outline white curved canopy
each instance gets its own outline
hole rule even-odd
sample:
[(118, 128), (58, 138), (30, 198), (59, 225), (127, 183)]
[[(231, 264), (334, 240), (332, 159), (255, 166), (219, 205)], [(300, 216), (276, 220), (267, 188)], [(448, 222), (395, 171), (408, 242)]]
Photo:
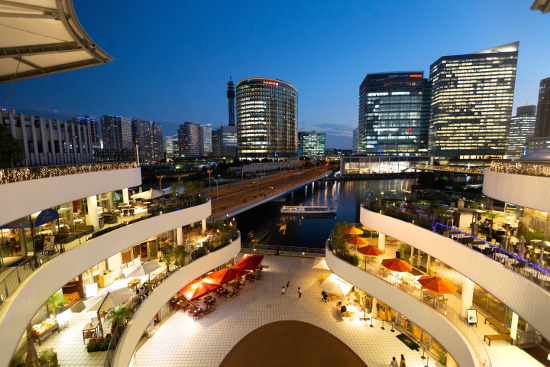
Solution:
[(0, 0), (0, 66), (0, 83), (9, 82), (102, 64), (114, 59), (98, 47), (85, 32), (77, 19), (73, 6), (72, 0)]

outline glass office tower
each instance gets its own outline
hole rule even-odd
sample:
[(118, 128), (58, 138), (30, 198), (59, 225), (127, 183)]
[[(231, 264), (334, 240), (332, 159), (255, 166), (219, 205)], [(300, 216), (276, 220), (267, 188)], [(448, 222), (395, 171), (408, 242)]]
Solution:
[(359, 88), (359, 121), (357, 135), (357, 153), (368, 155), (386, 155), (411, 156), (426, 155), (428, 151), (428, 136), (430, 101), (430, 90), (428, 81), (423, 76), (423, 72), (412, 72), (384, 73), (368, 74)]
[(505, 154), (508, 143), (508, 131), (512, 110), (519, 42), (513, 43), (465, 55), (443, 56), (430, 66), (430, 80), (432, 84), (432, 99), (430, 125), (430, 148), (433, 155), (440, 159), (483, 159), (502, 158)]
[(314, 131), (309, 132), (299, 132), (298, 136), (299, 142), (299, 157), (319, 158), (325, 156), (326, 134), (324, 133), (318, 133)]
[(529, 105), (517, 108), (516, 116), (512, 117), (510, 123), (508, 148), (507, 149), (507, 159), (518, 159), (527, 153), (527, 139), (533, 137), (535, 129), (536, 115), (536, 105)]
[(297, 157), (298, 94), (297, 89), (290, 84), (277, 79), (250, 78), (239, 81), (236, 88), (237, 104), (237, 123), (238, 155), (243, 158), (264, 158)]

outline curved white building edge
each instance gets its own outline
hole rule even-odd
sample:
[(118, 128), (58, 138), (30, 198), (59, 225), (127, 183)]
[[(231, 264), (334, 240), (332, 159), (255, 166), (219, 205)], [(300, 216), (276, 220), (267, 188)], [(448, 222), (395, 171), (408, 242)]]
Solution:
[(241, 238), (240, 235), (237, 239), (225, 247), (210, 253), (175, 271), (151, 293), (135, 313), (132, 319), (128, 324), (117, 346), (113, 360), (112, 366), (128, 366), (137, 345), (147, 326), (163, 305), (167, 303), (171, 297), (186, 285), (198, 277), (218, 266), (227, 262), (236, 256), (241, 251)]
[(6, 209), (0, 211), (0, 225), (8, 223), (31, 214), (57, 205), (103, 193), (130, 187), (141, 185), (141, 168), (135, 168), (76, 174), (24, 181), (0, 185), (0, 207)]
[(0, 312), (0, 344), (2, 348), (0, 355), (0, 366), (7, 366), (28, 324), (37, 311), (51, 295), (72, 279), (93, 266), (127, 248), (158, 234), (202, 220), (211, 214), (211, 205), (208, 201), (203, 204), (150, 218), (113, 231), (90, 241), (63, 254), (45, 264), (22, 283), (14, 294), (5, 300)]
[(446, 348), (456, 362), (461, 366), (480, 366), (475, 352), (468, 341), (460, 331), (442, 315), (435, 310), (411, 296), (369, 273), (340, 259), (327, 249), (326, 254), (326, 262), (330, 269), (341, 278), (385, 303), (424, 329)]
[(431, 255), (459, 272), (492, 294), (539, 331), (545, 339), (550, 340), (550, 293), (541, 287), (498, 262), (472, 249), (453, 240), (413, 224), (388, 216), (361, 207), (360, 221), (365, 226), (379, 232), (395, 238)]

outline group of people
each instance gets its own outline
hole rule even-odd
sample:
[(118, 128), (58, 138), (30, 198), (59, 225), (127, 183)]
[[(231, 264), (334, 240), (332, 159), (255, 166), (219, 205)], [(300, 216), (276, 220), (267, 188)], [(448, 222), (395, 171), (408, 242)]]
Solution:
[(152, 290), (152, 287), (147, 285), (148, 284), (145, 284), (140, 287), (139, 286), (135, 288), (136, 290), (136, 296), (139, 301), (143, 301), (148, 295)]
[[(288, 281), (286, 285), (282, 287), (281, 295), (285, 295), (285, 294), (288, 290), (290, 285), (290, 281)], [(298, 297), (301, 298), (302, 294), (302, 289), (299, 285), (297, 289), (298, 291)]]
[[(403, 354), (401, 354), (401, 360), (399, 364), (399, 367), (406, 367), (406, 362)], [(394, 356), (390, 364), (390, 367), (398, 367), (398, 364), (395, 357)]]

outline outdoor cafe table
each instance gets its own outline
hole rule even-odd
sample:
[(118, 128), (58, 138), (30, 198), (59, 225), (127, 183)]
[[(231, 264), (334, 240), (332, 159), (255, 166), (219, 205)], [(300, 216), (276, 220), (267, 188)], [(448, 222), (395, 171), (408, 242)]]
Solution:
[(94, 335), (95, 338), (97, 335), (99, 325), (99, 321), (92, 321), (94, 322), (87, 323), (84, 327), (82, 331), (83, 333), (83, 338), (84, 340), (85, 336), (86, 331), (93, 331)]
[(128, 288), (135, 290), (135, 288), (139, 285), (140, 281), (140, 279), (138, 278), (137, 278), (130, 280), (128, 283)]

